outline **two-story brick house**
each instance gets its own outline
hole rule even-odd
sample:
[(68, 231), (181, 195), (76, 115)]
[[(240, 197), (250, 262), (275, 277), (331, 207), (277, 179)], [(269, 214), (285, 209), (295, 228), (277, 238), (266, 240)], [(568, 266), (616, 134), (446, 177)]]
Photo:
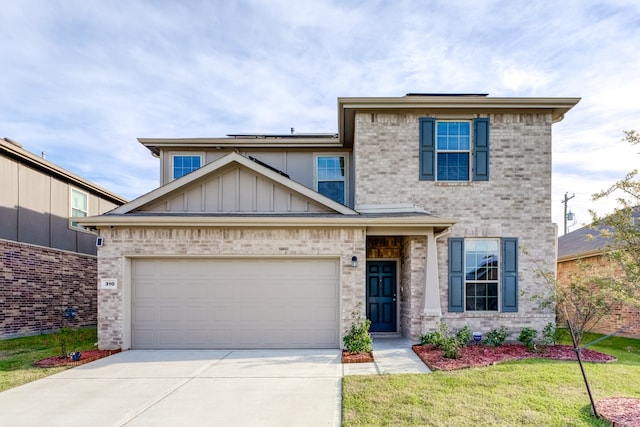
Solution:
[(26, 150), (18, 143), (8, 138), (0, 139), (0, 338), (41, 333), (61, 327), (64, 321), (63, 313), (67, 307), (75, 310), (74, 326), (96, 326), (97, 296), (96, 283), (97, 267), (96, 234), (68, 218), (101, 214), (125, 203), (125, 199)]
[(555, 227), (551, 220), (551, 127), (580, 100), (575, 98), (493, 98), (481, 95), (416, 95), (394, 98), (338, 98), (338, 134), (290, 135), (229, 135), (223, 138), (139, 139), (160, 161), (162, 186), (104, 215), (83, 219), (82, 224), (97, 228), (105, 244), (99, 249), (99, 344), (101, 348), (236, 348), (339, 347), (353, 310), (361, 307), (372, 322), (371, 331), (400, 334), (414, 339), (443, 320), (456, 329), (466, 323), (474, 330), (486, 331), (505, 325), (515, 334), (525, 325), (539, 329), (556, 318), (553, 309), (543, 311), (528, 297), (543, 290), (535, 269), (555, 270)]

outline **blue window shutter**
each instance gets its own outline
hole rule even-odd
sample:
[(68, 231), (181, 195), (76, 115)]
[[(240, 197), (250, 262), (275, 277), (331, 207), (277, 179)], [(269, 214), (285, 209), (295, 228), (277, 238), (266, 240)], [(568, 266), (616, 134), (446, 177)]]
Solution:
[(449, 312), (464, 312), (464, 238), (448, 238), (448, 257), (449, 263), (448, 270), (449, 274), (448, 281), (448, 290)]
[(419, 136), (420, 140), (419, 153), (419, 180), (435, 180), (435, 118), (419, 118)]
[(502, 238), (502, 312), (518, 312), (518, 238)]
[(489, 118), (476, 118), (474, 121), (474, 136), (473, 159), (473, 181), (489, 181)]

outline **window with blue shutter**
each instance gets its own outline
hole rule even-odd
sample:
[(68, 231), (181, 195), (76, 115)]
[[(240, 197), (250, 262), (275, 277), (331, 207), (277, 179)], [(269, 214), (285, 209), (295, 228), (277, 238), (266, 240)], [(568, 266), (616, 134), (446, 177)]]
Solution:
[[(449, 266), (448, 288), (449, 312), (476, 311), (495, 311), (510, 312), (518, 312), (518, 243), (517, 238), (472, 238), (468, 239), (458, 238), (450, 238), (448, 244)], [(499, 301), (503, 302), (499, 308)]]
[(518, 238), (504, 238), (502, 241), (502, 312), (518, 312)]
[(419, 167), (420, 169), (419, 180), (435, 180), (435, 119), (431, 118), (422, 118), (419, 120), (420, 132)]
[(448, 292), (449, 312), (464, 312), (464, 238), (449, 238), (448, 242), (449, 246), (448, 254), (449, 264)]
[[(419, 153), (419, 180), (456, 181), (487, 181), (489, 177), (489, 118), (479, 118), (469, 121), (437, 120), (433, 118), (419, 118), (419, 136), (420, 140)], [(473, 132), (470, 130), (473, 122)]]
[(489, 118), (478, 118), (474, 120), (474, 137), (473, 160), (473, 181), (489, 181)]

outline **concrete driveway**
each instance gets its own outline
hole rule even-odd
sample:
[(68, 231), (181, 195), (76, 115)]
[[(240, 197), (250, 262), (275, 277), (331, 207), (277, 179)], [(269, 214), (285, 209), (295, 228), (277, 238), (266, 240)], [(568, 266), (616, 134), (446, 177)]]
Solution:
[(42, 425), (55, 426), (157, 426), (161, 425), (228, 426), (339, 426), (341, 419), (341, 383), (342, 369), (339, 350), (130, 350), (0, 393), (0, 415), (12, 426)]

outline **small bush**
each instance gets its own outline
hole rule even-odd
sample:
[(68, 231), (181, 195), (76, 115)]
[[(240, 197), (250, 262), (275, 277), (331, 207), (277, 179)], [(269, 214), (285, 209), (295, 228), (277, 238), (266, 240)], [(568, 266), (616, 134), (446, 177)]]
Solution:
[(69, 327), (65, 326), (57, 331), (52, 335), (53, 341), (60, 351), (60, 357), (68, 357), (68, 351), (75, 348), (77, 342), (77, 338), (75, 333), (73, 329)]
[(555, 344), (556, 340), (556, 326), (554, 323), (550, 322), (544, 327), (543, 332), (543, 344), (546, 345), (551, 345)]
[(422, 345), (430, 344), (439, 349), (444, 350), (444, 358), (458, 358), (461, 348), (464, 347), (471, 338), (472, 333), (467, 325), (454, 333), (451, 333), (447, 324), (443, 322), (439, 322), (437, 331), (432, 332), (421, 335), (420, 340)]
[(352, 321), (350, 329), (343, 338), (344, 347), (349, 352), (358, 354), (367, 353), (372, 351), (372, 339), (369, 330), (371, 322), (369, 319), (363, 318), (360, 311), (361, 303), (359, 303), (356, 309), (352, 312), (351, 317)]
[(535, 350), (536, 346), (535, 345), (535, 340), (537, 336), (538, 332), (532, 328), (526, 327), (521, 330), (520, 336), (519, 334), (518, 340), (522, 343), (531, 351)]
[(506, 340), (508, 336), (508, 332), (505, 326), (503, 326), (499, 329), (494, 329), (487, 333), (486, 339), (484, 341), (485, 345), (496, 347), (503, 345)]

